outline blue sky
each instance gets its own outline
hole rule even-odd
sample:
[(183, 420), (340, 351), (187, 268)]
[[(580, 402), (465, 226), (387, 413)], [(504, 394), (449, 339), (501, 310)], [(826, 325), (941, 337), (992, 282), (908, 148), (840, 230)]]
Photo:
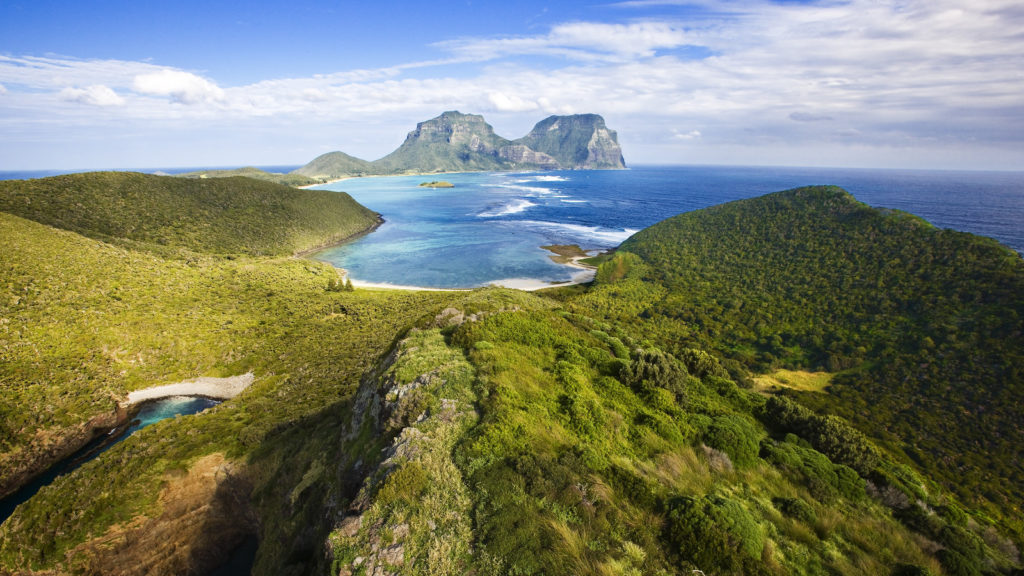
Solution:
[(428, 2), (93, 1), (3, 0), (0, 13), (0, 170), (301, 164), (326, 151), (339, 150), (371, 160), (391, 152), (417, 123), (450, 109), (482, 114), (504, 137), (518, 138), (548, 114), (599, 113), (618, 134), (628, 163), (753, 164), (1024, 170), (1024, 11), (1017, 0), (837, 0), (808, 1), (728, 0), (654, 0), (574, 2), (443, 0)]

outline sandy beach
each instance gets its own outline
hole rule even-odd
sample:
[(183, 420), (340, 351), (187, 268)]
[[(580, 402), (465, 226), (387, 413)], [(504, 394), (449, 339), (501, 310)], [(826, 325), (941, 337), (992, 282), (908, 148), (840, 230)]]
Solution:
[[(509, 278), (492, 281), (487, 285), (527, 291), (535, 291), (549, 288), (569, 286), (586, 283), (592, 281), (596, 273), (596, 268), (583, 264), (579, 261), (590, 256), (582, 255), (564, 259), (563, 264), (577, 269), (569, 281), (555, 283), (534, 278)], [(367, 282), (349, 277), (344, 269), (338, 270), (351, 280), (354, 288), (390, 290), (427, 291), (444, 291), (448, 292), (472, 290), (474, 288), (435, 288), (407, 285)]]
[(224, 378), (202, 377), (173, 384), (163, 385), (134, 391), (129, 393), (126, 405), (129, 406), (150, 400), (175, 396), (202, 396), (225, 400), (235, 397), (252, 384), (255, 378), (253, 373), (248, 373)]

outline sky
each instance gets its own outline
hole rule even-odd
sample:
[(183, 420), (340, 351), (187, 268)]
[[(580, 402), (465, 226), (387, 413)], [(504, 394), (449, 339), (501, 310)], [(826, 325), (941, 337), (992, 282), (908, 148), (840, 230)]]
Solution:
[(627, 164), (701, 164), (1024, 170), (1024, 4), (1016, 0), (657, 0), (547, 2), (538, 0), (329, 1), (193, 0), (1, 0), (0, 5), (0, 170), (157, 168), (303, 164), (322, 153), (337, 150), (372, 161), (394, 150), (416, 124), (448, 110), (482, 114), (500, 136), (517, 139), (551, 114), (597, 113), (617, 132)]

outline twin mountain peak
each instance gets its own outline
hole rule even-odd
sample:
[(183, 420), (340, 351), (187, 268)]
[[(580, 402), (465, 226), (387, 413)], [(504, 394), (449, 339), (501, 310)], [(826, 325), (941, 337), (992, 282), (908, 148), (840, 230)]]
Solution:
[(449, 111), (435, 118), (419, 123), (398, 149), (382, 158), (371, 162), (352, 157), (342, 152), (331, 152), (318, 157), (293, 173), (319, 180), (358, 175), (448, 172), (521, 170), (584, 169), (624, 169), (625, 165), (615, 131), (608, 129), (603, 118), (595, 113), (564, 116), (551, 116), (538, 123), (529, 134), (515, 141), (498, 136), (482, 116)]

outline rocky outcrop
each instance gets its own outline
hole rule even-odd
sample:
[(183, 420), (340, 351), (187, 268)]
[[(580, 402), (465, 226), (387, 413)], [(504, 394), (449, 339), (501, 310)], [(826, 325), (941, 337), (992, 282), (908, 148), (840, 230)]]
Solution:
[(128, 414), (126, 408), (113, 401), (114, 407), (108, 412), (98, 414), (86, 422), (71, 427), (47, 429), (37, 431), (31, 441), (21, 449), (4, 454), (0, 460), (0, 498), (10, 495), (55, 464), (68, 457), (99, 436), (105, 434), (127, 422)]
[(507, 162), (499, 156), (501, 148), (510, 144), (508, 140), (496, 135), (490, 125), (485, 122), (482, 116), (449, 111), (433, 119), (419, 123), (397, 150), (372, 164), (382, 173), (393, 173), (412, 172), (417, 173), (497, 170), (508, 169)]
[[(376, 370), (366, 375), (355, 400), (352, 421), (342, 437), (344, 444), (358, 443), (358, 438), (376, 438), (386, 442), (361, 455), (358, 466), (346, 468), (360, 476), (359, 488), (329, 538), (328, 549), (339, 575), (361, 574), (386, 576), (410, 573), (411, 565), (424, 573), (443, 575), (465, 574), (463, 563), (471, 548), (471, 499), (452, 456), (456, 440), (478, 418), (468, 394), (473, 382), (473, 370), (459, 350), (447, 346), (439, 328), (411, 331)], [(440, 324), (462, 323), (478, 317), (448, 308), (436, 320)], [(446, 397), (453, 393), (463, 399)]]
[(617, 138), (616, 132), (608, 129), (603, 118), (595, 114), (580, 114), (568, 116), (551, 116), (538, 123), (529, 134), (515, 142), (556, 159), (562, 169), (625, 169), (625, 164)]
[(527, 167), (541, 169), (557, 169), (561, 167), (558, 161), (549, 155), (531, 149), (527, 146), (522, 144), (509, 144), (501, 148), (499, 152), (500, 157), (516, 166)]

